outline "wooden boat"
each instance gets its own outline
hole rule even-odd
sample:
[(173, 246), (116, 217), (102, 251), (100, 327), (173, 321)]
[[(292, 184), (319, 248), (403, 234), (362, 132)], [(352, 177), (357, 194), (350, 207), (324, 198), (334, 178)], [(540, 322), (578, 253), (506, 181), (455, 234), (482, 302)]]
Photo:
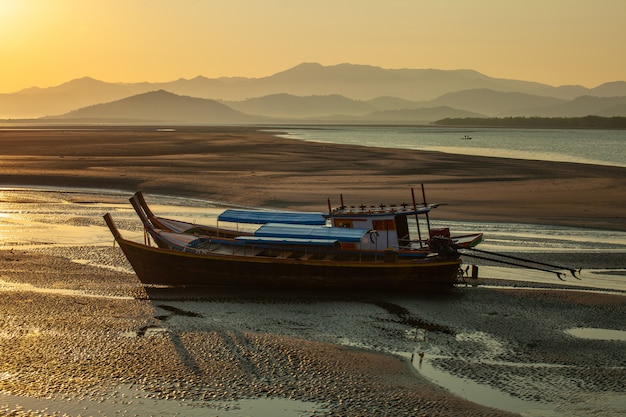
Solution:
[[(142, 193), (138, 191), (129, 199), (147, 230), (160, 229), (164, 231), (189, 234), (197, 236), (234, 238), (254, 234), (236, 227), (219, 226), (219, 222), (234, 224), (281, 224), (323, 226), (329, 223), (331, 227), (352, 228), (357, 224), (359, 229), (371, 230), (377, 232), (371, 237), (379, 240), (378, 250), (383, 250), (395, 245), (401, 250), (417, 246), (421, 249), (430, 245), (430, 236), (443, 236), (451, 238), (453, 245), (462, 248), (470, 248), (479, 244), (483, 237), (483, 233), (451, 236), (448, 228), (431, 228), (427, 213), (439, 205), (423, 203), (419, 207), (412, 192), (413, 205), (411, 209), (407, 203), (396, 206), (373, 206), (345, 207), (342, 196), (340, 208), (331, 209), (329, 200), (327, 213), (262, 210), (227, 209), (218, 216), (218, 226), (203, 225), (157, 216), (148, 205)], [(418, 239), (410, 240), (409, 229), (407, 218), (414, 215), (418, 233)], [(425, 215), (428, 228), (428, 237), (422, 240), (418, 216)], [(380, 233), (384, 233), (384, 239), (380, 239)]]
[(256, 231), (244, 233), (229, 228), (202, 226), (154, 216), (139, 192), (130, 200), (145, 226), (146, 233), (156, 242), (157, 247), (124, 239), (109, 214), (105, 215), (105, 221), (142, 283), (175, 286), (205, 286), (241, 289), (349, 291), (403, 291), (442, 290), (452, 288), (457, 280), (460, 264), (459, 243), (471, 246), (479, 242), (483, 234), (470, 235), (454, 239), (450, 237), (447, 229), (431, 229), (428, 239), (410, 239), (407, 217), (425, 215), (436, 206), (431, 204), (369, 207), (350, 208), (343, 206), (323, 213), (303, 213), (245, 210), (226, 210), (217, 220), (231, 223), (248, 222), (260, 224)]

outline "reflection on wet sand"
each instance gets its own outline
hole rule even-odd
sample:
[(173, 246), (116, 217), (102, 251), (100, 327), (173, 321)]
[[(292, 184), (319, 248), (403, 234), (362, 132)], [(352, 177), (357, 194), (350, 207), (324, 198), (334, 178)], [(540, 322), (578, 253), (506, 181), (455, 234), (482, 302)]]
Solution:
[(569, 334), (575, 337), (587, 339), (612, 341), (626, 341), (626, 330), (616, 330), (597, 328), (572, 328), (565, 331)]
[[(113, 240), (102, 219), (102, 213), (113, 212), (125, 236), (137, 241), (144, 241), (143, 227), (128, 204), (128, 195), (122, 192), (108, 191), (36, 189), (6, 189), (0, 192), (0, 247), (60, 250), (64, 248), (112, 245)], [(485, 232), (485, 240), (480, 249), (502, 252), (529, 252), (528, 258), (540, 260), (547, 257), (583, 268), (582, 280), (569, 279), (567, 284), (583, 288), (591, 286), (597, 288), (626, 290), (626, 232), (522, 224), (447, 222), (433, 220), (433, 227), (450, 225), (461, 234), (479, 230)], [(216, 225), (218, 214), (226, 207), (215, 202), (160, 196), (150, 196), (153, 207), (164, 217), (176, 218), (199, 224)], [(544, 273), (486, 264), (480, 267), (480, 276), (519, 281), (530, 281), (550, 284), (554, 281), (553, 276)], [(123, 266), (112, 265), (105, 259), (82, 258), (83, 254), (63, 254), (78, 262), (128, 270), (126, 262)], [(467, 259), (467, 263), (475, 263), (473, 259)]]
[[(372, 415), (392, 411), (397, 415), (508, 415), (505, 411), (490, 410), (476, 404), (531, 416), (615, 415), (626, 411), (620, 400), (626, 392), (626, 367), (620, 354), (623, 341), (584, 339), (568, 334), (568, 328), (603, 329), (622, 332), (626, 316), (622, 274), (608, 274), (617, 286), (599, 291), (553, 291), (511, 288), (512, 276), (541, 283), (563, 284), (551, 276), (481, 265), (483, 275), (508, 281), (505, 287), (462, 286), (446, 297), (347, 298), (297, 297), (282, 294), (235, 296), (206, 291), (141, 287), (101, 220), (103, 212), (114, 212), (126, 234), (142, 241), (143, 230), (123, 193), (97, 193), (81, 191), (5, 190), (0, 197), (0, 290), (3, 315), (0, 319), (0, 391), (0, 412), (20, 409), (40, 410), (31, 414), (106, 415), (158, 413), (162, 415), (302, 415)], [(611, 271), (623, 270), (624, 243), (617, 234), (606, 249), (613, 257), (584, 256), (584, 246), (575, 228), (555, 238), (571, 246), (565, 254)], [(204, 208), (202, 202), (156, 196), (159, 214), (210, 224), (219, 207)], [(583, 288), (599, 284), (594, 272), (583, 276)], [(514, 243), (515, 230), (497, 231)], [(411, 355), (418, 374), (407, 371)], [(556, 246), (545, 253), (561, 256)], [(522, 239), (530, 239), (526, 228)]]

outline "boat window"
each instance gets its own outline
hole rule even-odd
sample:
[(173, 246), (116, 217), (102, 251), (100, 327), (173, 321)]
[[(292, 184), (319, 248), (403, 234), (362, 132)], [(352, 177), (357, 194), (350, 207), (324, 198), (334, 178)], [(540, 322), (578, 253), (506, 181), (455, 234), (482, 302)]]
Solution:
[(376, 220), (372, 221), (373, 229), (381, 231), (384, 231), (395, 230), (395, 224), (394, 220)]
[(353, 224), (352, 220), (335, 219), (334, 221), (335, 223), (335, 227), (352, 228), (353, 228)]
[(410, 243), (409, 227), (408, 226), (407, 216), (403, 215), (395, 216), (395, 222), (400, 246), (408, 246)]

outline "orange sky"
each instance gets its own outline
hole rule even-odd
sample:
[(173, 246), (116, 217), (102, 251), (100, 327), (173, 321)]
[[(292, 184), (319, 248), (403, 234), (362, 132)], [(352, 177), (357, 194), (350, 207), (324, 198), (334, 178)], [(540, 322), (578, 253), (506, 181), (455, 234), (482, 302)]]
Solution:
[(592, 87), (608, 81), (626, 80), (626, 0), (240, 0), (0, 0), (0, 93), (8, 93), (32, 86), (47, 87), (85, 76), (111, 82), (170, 81), (179, 78), (233, 76), (261, 77), (285, 70), (302, 62), (318, 62), (324, 65), (344, 63), (365, 64), (389, 68), (473, 69), (493, 77), (528, 80), (554, 85), (577, 84)]

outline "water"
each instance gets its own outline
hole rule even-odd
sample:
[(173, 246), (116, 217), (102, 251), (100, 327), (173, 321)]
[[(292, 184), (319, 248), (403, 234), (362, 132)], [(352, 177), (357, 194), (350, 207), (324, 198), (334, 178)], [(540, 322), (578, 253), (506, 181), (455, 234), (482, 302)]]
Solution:
[[(519, 129), (485, 128), (415, 127), (407, 126), (286, 126), (270, 130), (274, 132), (283, 132), (281, 136), (308, 141), (378, 147), (436, 151), (457, 154), (539, 160), (570, 162), (626, 167), (626, 130), (560, 129)], [(463, 140), (466, 134), (472, 140)]]
[[(621, 167), (626, 167), (626, 130), (470, 128), (413, 126), (299, 126), (278, 126), (270, 131), (287, 138), (315, 142), (443, 152), (454, 154), (580, 163)], [(602, 288), (626, 288), (624, 265), (626, 236), (623, 232), (602, 231), (589, 229), (521, 224), (498, 224), (483, 222), (451, 222), (439, 223), (435, 221), (434, 226), (448, 226), (458, 234), (483, 231), (486, 238), (480, 249), (503, 252), (547, 252), (599, 254), (606, 253), (619, 254), (619, 271), (595, 271), (587, 277)], [(544, 281), (545, 273), (501, 267), (481, 267), (481, 276), (498, 277), (513, 280), (531, 280)]]
[[(312, 141), (381, 147), (439, 151), (461, 154), (587, 163), (626, 167), (626, 154), (623, 150), (626, 139), (625, 131), (571, 130), (476, 129), (412, 127), (299, 127), (282, 128), (290, 138)], [(94, 246), (112, 246), (113, 238), (101, 219), (104, 213), (111, 212), (124, 236), (137, 241), (143, 241), (143, 229), (128, 201), (130, 195), (119, 191), (105, 190), (13, 189), (0, 189), (0, 251), (15, 248), (53, 251), (62, 249), (78, 262), (100, 265), (101, 259), (83, 259), (90, 252), (74, 251), (75, 247)], [(311, 415), (324, 412), (322, 405), (291, 400), (252, 399), (230, 404), (221, 404), (222, 409), (207, 413), (210, 404), (193, 405), (183, 402), (157, 400), (126, 388), (119, 397), (96, 403), (89, 398), (59, 399), (41, 399), (0, 395), (0, 409), (63, 410), (69, 414), (125, 415), (130, 400), (143, 410), (157, 411), (161, 415)], [(440, 222), (433, 220), (433, 227), (448, 226), (458, 234), (484, 231), (487, 239), (480, 247), (485, 250), (515, 252), (528, 252), (530, 248), (539, 253), (589, 253), (626, 255), (626, 233), (600, 230), (526, 224), (475, 222)], [(534, 416), (543, 415), (563, 415), (539, 404), (516, 399), (489, 386), (458, 377), (434, 367), (429, 354), (417, 371), (435, 383), (462, 397), (490, 406)], [(160, 215), (205, 224), (215, 224), (216, 217), (224, 205), (213, 202), (149, 195), (148, 199), (154, 211)], [(585, 270), (580, 281), (568, 278), (568, 284), (626, 291), (626, 271)], [(513, 268), (480, 266), (481, 276), (514, 280), (559, 283), (553, 275)], [(624, 332), (607, 329), (573, 328), (572, 336), (605, 340), (623, 340)], [(596, 398), (596, 410), (605, 409), (614, 399)], [(16, 284), (0, 281), (0, 288), (16, 289)], [(462, 140), (464, 135), (472, 136), (472, 140)], [(18, 290), (37, 291), (23, 286)], [(46, 290), (67, 293), (64, 289)], [(0, 379), (9, 377), (0, 373)]]
[(471, 401), (477, 398), (486, 399), (481, 402), (483, 405), (515, 413), (519, 413), (525, 417), (532, 417), (558, 415), (552, 412), (553, 407), (542, 403), (527, 401), (517, 398), (511, 396), (485, 384), (476, 383), (440, 370), (433, 365), (430, 360), (425, 360), (419, 363), (416, 359), (413, 364), (416, 370), (421, 374), (437, 384), (445, 387), (451, 392), (460, 397)]
[(575, 337), (579, 338), (597, 340), (605, 340), (622, 341), (626, 341), (626, 331), (618, 330), (595, 328), (573, 328), (567, 330), (567, 333)]
[[(0, 248), (23, 246), (34, 247), (95, 245), (108, 245), (113, 240), (101, 217), (105, 213), (110, 211), (127, 238), (136, 239), (143, 238), (141, 223), (128, 201), (130, 194), (113, 190), (104, 190), (33, 188), (0, 188)], [(486, 239), (481, 245), (483, 249), (510, 252), (522, 251), (553, 252), (605, 252), (626, 253), (626, 232), (569, 227), (511, 223), (470, 222), (430, 219), (431, 227), (448, 227), (456, 234), (467, 234), (479, 231), (484, 232)], [(147, 198), (154, 212), (163, 217), (180, 219), (189, 222), (217, 226), (217, 217), (228, 205), (216, 202), (150, 194)], [(413, 235), (417, 234), (414, 219), (410, 219)]]
[[(0, 250), (9, 250), (14, 248), (55, 251), (62, 249), (74, 257), (74, 261), (99, 265), (101, 259), (82, 259), (88, 252), (73, 249), (88, 246), (112, 246), (113, 239), (102, 218), (103, 213), (111, 212), (123, 235), (137, 241), (143, 241), (143, 228), (128, 201), (130, 194), (112, 190), (96, 190), (32, 188), (0, 188)], [(0, 395), (0, 409), (62, 410), (66, 413), (76, 415), (87, 412), (93, 415), (123, 415), (122, 411), (133, 402), (133, 409), (158, 410), (160, 415), (220, 415), (238, 417), (246, 415), (277, 415), (290, 416), (324, 414), (323, 405), (293, 400), (255, 399), (218, 404), (222, 409), (210, 409), (216, 404), (194, 404), (153, 399), (129, 389), (118, 397), (96, 402), (86, 397), (77, 398), (41, 399), (4, 395)], [(547, 227), (543, 225), (460, 222), (444, 222), (433, 220), (433, 227), (447, 225), (456, 232), (485, 231), (487, 238), (481, 248), (489, 250), (527, 251), (529, 246), (542, 253), (590, 252), (589, 242), (594, 242), (594, 250), (603, 253), (626, 254), (626, 232), (611, 232), (589, 229), (562, 227)], [(427, 357), (417, 369), (426, 378), (460, 396), (488, 406), (521, 413), (526, 416), (561, 415), (548, 406), (515, 398), (487, 385), (460, 378), (433, 366), (432, 360), (438, 358), (428, 351)], [(164, 217), (178, 218), (202, 224), (214, 224), (224, 205), (214, 202), (155, 195), (148, 195), (147, 199), (154, 211)], [(620, 270), (618, 275), (603, 275), (601, 271), (584, 271), (582, 282), (570, 278), (568, 284), (626, 291), (626, 271)], [(553, 275), (514, 268), (480, 266), (489, 277), (553, 283), (559, 282)], [(584, 328), (571, 330), (572, 336), (613, 339), (617, 331)], [(0, 290), (40, 291), (39, 289), (0, 280)], [(77, 292), (63, 289), (44, 289), (49, 292), (67, 294)], [(210, 314), (205, 312), (204, 317), (214, 317), (216, 305), (209, 305)], [(323, 320), (324, 332), (329, 325), (328, 317)], [(366, 343), (361, 346), (370, 349), (376, 349)], [(249, 321), (250, 314), (241, 314)], [(10, 376), (0, 373), (0, 379)], [(336, 315), (338, 321), (343, 315)], [(623, 340), (623, 332), (618, 334)]]
[[(144, 242), (143, 226), (128, 201), (130, 194), (112, 190), (103, 190), (32, 188), (0, 188), (0, 249), (24, 248), (51, 250), (64, 247), (71, 251), (75, 248), (87, 246), (112, 246), (113, 239), (102, 218), (105, 213), (110, 212), (124, 237), (139, 242)], [(558, 256), (573, 267), (584, 267), (581, 281), (568, 277), (568, 284), (580, 286), (593, 285), (598, 288), (626, 290), (626, 232), (567, 227), (527, 224), (476, 222), (454, 222), (437, 220), (434, 212), (431, 221), (432, 227), (449, 227), (454, 234), (462, 235), (480, 231), (486, 235), (479, 249), (497, 252), (522, 253), (524, 257), (533, 257), (529, 252)], [(147, 199), (154, 212), (163, 217), (179, 219), (194, 223), (217, 226), (217, 215), (227, 206), (216, 202), (167, 196), (149, 195)], [(555, 276), (544, 272), (498, 266), (480, 266), (480, 276), (485, 277), (538, 282), (556, 282)], [(595, 254), (599, 256), (612, 256), (611, 263), (591, 266), (578, 263)], [(104, 264), (98, 259), (83, 259), (84, 253), (78, 251), (73, 257), (74, 261), (113, 268), (114, 265)], [(417, 236), (417, 228), (411, 218), (412, 235)], [(421, 231), (427, 230), (424, 223)]]
[(512, 223), (472, 222), (454, 221), (442, 221), (434, 220), (430, 222), (432, 227), (448, 227), (459, 235), (472, 233), (478, 231), (483, 232), (486, 238), (480, 245), (481, 249), (492, 251), (507, 252), (551, 252), (570, 253), (583, 251), (589, 253), (626, 252), (626, 232), (561, 226)]

